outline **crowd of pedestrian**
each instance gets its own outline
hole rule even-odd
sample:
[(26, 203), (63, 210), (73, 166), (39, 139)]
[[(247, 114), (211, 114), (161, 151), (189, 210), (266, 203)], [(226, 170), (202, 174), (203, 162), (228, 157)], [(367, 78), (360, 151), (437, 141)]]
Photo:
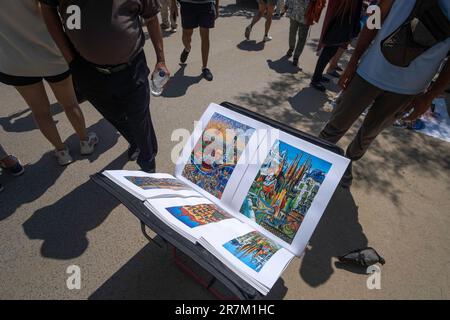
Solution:
[[(219, 16), (219, 0), (111, 0), (107, 7), (103, 1), (49, 0), (2, 0), (0, 14), (0, 82), (14, 87), (29, 106), (39, 130), (53, 146), (56, 159), (60, 165), (67, 165), (73, 161), (69, 148), (63, 143), (51, 115), (49, 99), (44, 88), (44, 81), (48, 83), (58, 102), (62, 107), (80, 140), (80, 154), (86, 155), (92, 154), (100, 140), (95, 132), (87, 132), (84, 118), (77, 99), (77, 93), (90, 102), (120, 133), (129, 143), (128, 156), (131, 162), (135, 160), (143, 171), (155, 172), (158, 147), (150, 112), (150, 82), (156, 72), (171, 76), (165, 60), (162, 30), (177, 32), (179, 16), (182, 28), (182, 49), (179, 63), (186, 63), (192, 50), (191, 44), (194, 31), (198, 27), (201, 39), (202, 77), (208, 81), (213, 81), (213, 73), (209, 68), (210, 32)], [(334, 144), (339, 140), (367, 107), (371, 107), (358, 133), (347, 149), (347, 157), (354, 161), (360, 159), (380, 132), (408, 112), (407, 119), (415, 119), (426, 111), (435, 97), (445, 91), (450, 82), (450, 64), (447, 59), (450, 51), (450, 3), (446, 0), (381, 0), (377, 1), (357, 0), (258, 0), (258, 10), (245, 30), (244, 37), (250, 39), (253, 27), (261, 18), (265, 19), (263, 42), (272, 40), (270, 30), (274, 17), (288, 16), (290, 25), (285, 52), (295, 66), (299, 65), (311, 26), (319, 21), (322, 11), (327, 8), (317, 50), (318, 58), (310, 83), (311, 87), (323, 92), (331, 77), (339, 78), (343, 92), (329, 121), (319, 135)], [(6, 171), (19, 176), (24, 170), (20, 162), (0, 147), (0, 165)], [(379, 4), (382, 26), (380, 30), (367, 28), (367, 6)], [(146, 40), (142, 27), (146, 27), (156, 55), (155, 67), (150, 70), (143, 48)], [(71, 17), (67, 9), (73, 5), (81, 6), (82, 28), (70, 28), (66, 25)], [(345, 69), (338, 64), (341, 58), (355, 38), (358, 42)], [(351, 165), (341, 184), (349, 187), (352, 178)]]

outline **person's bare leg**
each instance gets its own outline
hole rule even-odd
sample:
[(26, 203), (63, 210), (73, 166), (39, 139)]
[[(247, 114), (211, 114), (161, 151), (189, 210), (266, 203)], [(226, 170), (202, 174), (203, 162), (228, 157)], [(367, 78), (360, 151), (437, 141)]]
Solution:
[(42, 133), (47, 139), (57, 150), (62, 150), (66, 148), (62, 141), (57, 129), (51, 113), (49, 100), (42, 82), (36, 84), (25, 86), (17, 86), (16, 88), (30, 108), (37, 125)]
[(272, 5), (268, 5), (270, 6), (267, 6), (266, 17), (265, 15), (266, 20), (265, 25), (265, 36), (268, 36), (269, 31), (271, 26), (273, 15), (275, 8), (276, 7)]
[(261, 0), (258, 4), (258, 11), (253, 18), (251, 22), (250, 27), (251, 28), (265, 15), (266, 11), (266, 6), (263, 1), (262, 3)]
[(184, 29), (183, 27), (182, 36), (182, 40), (184, 47), (186, 51), (190, 52), (191, 48), (191, 42), (193, 31), (193, 29)]
[(202, 28), (200, 27), (201, 47), (202, 57), (202, 61), (203, 65), (202, 68), (206, 68), (208, 64), (209, 51), (210, 47), (209, 33), (209, 29), (207, 28)]
[(342, 48), (339, 48), (338, 51), (332, 59), (329, 64), (329, 66), (327, 70), (327, 72), (331, 72), (337, 68), (338, 66), (338, 64), (342, 56), (346, 50)]
[(81, 140), (87, 140), (87, 135), (85, 121), (82, 111), (79, 106), (75, 93), (71, 75), (69, 77), (59, 82), (55, 83), (49, 83), (50, 86), (56, 98), (59, 103), (64, 109), (66, 115), (75, 131), (80, 139)]

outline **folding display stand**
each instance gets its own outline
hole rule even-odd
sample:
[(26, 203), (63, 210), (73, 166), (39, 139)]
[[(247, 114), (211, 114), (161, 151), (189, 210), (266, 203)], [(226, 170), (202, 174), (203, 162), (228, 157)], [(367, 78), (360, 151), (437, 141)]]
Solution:
[[(172, 246), (172, 255), (177, 266), (184, 272), (198, 282), (201, 286), (205, 288), (218, 299), (228, 299), (257, 300), (264, 297), (259, 292), (232, 271), (208, 251), (198, 244), (194, 244), (189, 241), (165, 224), (146, 207), (143, 202), (124, 190), (101, 173), (98, 173), (90, 178), (117, 199), (131, 211), (141, 221), (141, 231), (148, 240), (155, 243), (160, 246), (157, 242), (148, 235), (146, 231), (146, 227), (150, 228), (154, 232), (167, 243)], [(343, 155), (343, 150), (335, 145), (271, 119), (239, 106), (224, 101), (221, 106), (266, 124), (275, 128), (338, 154)], [(178, 254), (179, 250), (198, 264), (212, 276), (210, 282), (204, 279), (187, 265), (182, 260)], [(226, 297), (212, 286), (216, 281), (221, 282), (236, 297)]]

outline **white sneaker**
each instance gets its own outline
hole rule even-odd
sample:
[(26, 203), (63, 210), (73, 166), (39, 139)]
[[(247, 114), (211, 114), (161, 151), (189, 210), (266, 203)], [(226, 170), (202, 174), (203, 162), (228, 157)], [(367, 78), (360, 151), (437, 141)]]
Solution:
[(266, 42), (271, 41), (273, 39), (270, 35), (266, 35), (265, 37), (264, 35), (263, 41)]
[(99, 140), (99, 139), (95, 132), (89, 132), (88, 135), (88, 139), (85, 141), (80, 141), (80, 151), (81, 155), (89, 155), (93, 153), (96, 145), (98, 144)]
[(69, 151), (68, 147), (66, 145), (65, 149), (61, 150), (55, 150), (54, 153), (55, 157), (56, 157), (59, 164), (59, 165), (64, 166), (65, 166), (73, 162), (73, 159), (70, 154)]

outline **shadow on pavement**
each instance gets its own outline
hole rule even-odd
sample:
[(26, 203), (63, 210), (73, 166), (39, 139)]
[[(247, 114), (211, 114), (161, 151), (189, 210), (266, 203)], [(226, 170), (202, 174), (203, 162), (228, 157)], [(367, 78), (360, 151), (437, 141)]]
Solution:
[[(104, 221), (111, 211), (119, 205), (118, 201), (111, 197), (95, 183), (90, 180), (79, 186), (62, 198), (53, 204), (38, 210), (23, 224), (24, 231), (28, 238), (33, 240), (38, 239), (43, 240), (41, 251), (41, 256), (56, 259), (70, 259), (75, 258), (83, 254), (88, 245), (87, 232), (96, 228)], [(121, 169), (129, 161), (125, 153), (104, 168), (104, 170), (109, 169)]]
[[(358, 219), (358, 209), (351, 194), (349, 189), (345, 189), (338, 187), (329, 204), (309, 243), (310, 247), (305, 250), (305, 254), (301, 262), (300, 275), (305, 282), (312, 287), (316, 287), (324, 283), (330, 278), (333, 273), (333, 258), (344, 254), (353, 249), (367, 247), (368, 240), (363, 231)], [(357, 270), (345, 269), (354, 272)]]
[[(89, 298), (91, 300), (104, 300), (115, 299), (119, 300), (138, 299), (164, 299), (177, 300), (216, 299), (213, 295), (199, 284), (192, 278), (179, 269), (170, 253), (169, 246), (163, 244), (162, 248), (150, 243), (145, 246), (112, 276), (95, 291)], [(271, 291), (265, 299), (281, 299), (286, 295), (287, 291), (284, 281), (280, 278), (275, 284)], [(212, 278), (210, 274), (204, 270), (191, 259), (183, 254), (179, 253), (181, 259), (193, 270), (204, 279), (208, 281)], [(212, 287), (224, 296), (232, 298), (233, 294), (222, 284), (216, 281)], [(162, 237), (157, 236), (153, 239), (158, 243), (163, 243)]]
[[(168, 299), (172, 300), (211, 299), (215, 298), (210, 293), (197, 284), (194, 280), (183, 273), (175, 264), (166, 245), (161, 248), (151, 243), (145, 246), (92, 294), (88, 299), (93, 300), (116, 299), (118, 300), (139, 299)], [(160, 243), (160, 237), (156, 236), (154, 240)], [(139, 232), (138, 226), (135, 232)]]
[[(28, 108), (8, 116), (0, 118), (0, 125), (4, 131), (9, 132), (14, 132), (16, 133), (32, 131), (38, 129), (30, 109)], [(64, 112), (63, 108), (57, 103), (53, 103), (55, 104), (51, 104), (51, 112), (53, 116), (58, 114)], [(57, 123), (57, 121), (54, 122)]]
[(300, 68), (296, 66), (293, 65), (293, 64), (285, 54), (284, 56), (279, 59), (274, 61), (269, 59), (267, 60), (268, 66), (271, 69), (280, 74), (295, 74), (299, 72)]
[(325, 122), (329, 117), (331, 113), (324, 111), (323, 107), (326, 103), (331, 102), (330, 98), (326, 94), (319, 91), (313, 88), (309, 87), (304, 87), (301, 91), (294, 96), (287, 99), (293, 109), (302, 115), (310, 119), (314, 119), (321, 122)]
[[(35, 163), (25, 165), (25, 175), (15, 178), (2, 174), (2, 184), (6, 187), (0, 198), (0, 221), (4, 220), (14, 213), (18, 208), (25, 204), (33, 202), (42, 196), (48, 189), (52, 187), (67, 167), (62, 167), (57, 164), (52, 152), (47, 152)], [(88, 131), (94, 131), (98, 133), (100, 138), (100, 142), (94, 153), (87, 158), (90, 162), (94, 162), (100, 155), (114, 146), (118, 140), (118, 133), (114, 130), (106, 120), (103, 119), (88, 128)], [(83, 159), (77, 150), (79, 150), (78, 137), (74, 134), (67, 139), (66, 143), (72, 151), (71, 153), (75, 161), (81, 159)]]
[(238, 49), (246, 51), (261, 51), (263, 50), (265, 46), (265, 42), (262, 41), (258, 42), (254, 41), (256, 40), (242, 40), (237, 46)]
[(181, 64), (179, 69), (177, 71), (171, 78), (169, 84), (168, 82), (167, 88), (163, 91), (162, 96), (168, 98), (174, 98), (184, 96), (189, 88), (191, 86), (200, 82), (202, 78), (202, 75), (194, 76), (185, 76), (185, 72), (186, 64)]

